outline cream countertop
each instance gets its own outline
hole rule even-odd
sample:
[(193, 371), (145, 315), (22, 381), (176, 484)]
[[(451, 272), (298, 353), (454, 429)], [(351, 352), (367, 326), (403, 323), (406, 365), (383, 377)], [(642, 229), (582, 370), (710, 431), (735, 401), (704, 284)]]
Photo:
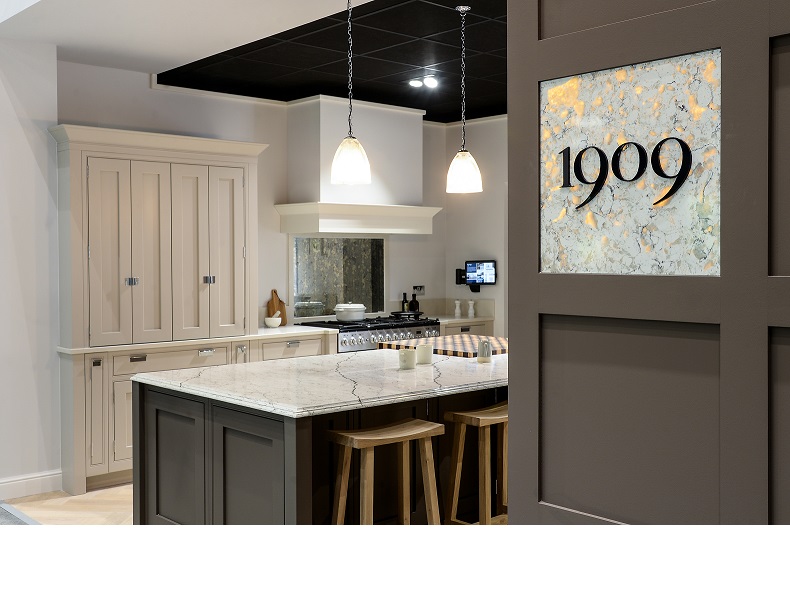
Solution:
[(151, 343), (70, 349), (61, 347), (56, 347), (59, 353), (70, 355), (75, 355), (91, 353), (129, 351), (140, 351), (171, 348), (175, 349), (199, 346), (208, 346), (214, 344), (266, 339), (283, 339), (304, 337), (320, 335), (337, 335), (338, 331), (334, 329), (315, 327), (308, 327), (292, 325), (287, 325), (275, 328), (260, 328), (255, 334), (231, 337)]
[(398, 351), (386, 349), (278, 360), (141, 374), (132, 377), (133, 381), (182, 392), (295, 418), (395, 403), (505, 386), (508, 382), (508, 355), (493, 356), (491, 363), (480, 364), (473, 359), (435, 355), (431, 365), (419, 365), (413, 370), (400, 370), (398, 366)]

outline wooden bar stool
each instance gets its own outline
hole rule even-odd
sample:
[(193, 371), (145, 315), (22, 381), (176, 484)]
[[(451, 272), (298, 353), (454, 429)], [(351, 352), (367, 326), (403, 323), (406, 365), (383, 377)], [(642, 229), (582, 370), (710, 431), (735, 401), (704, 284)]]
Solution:
[(407, 419), (396, 423), (383, 426), (365, 429), (329, 432), (329, 439), (340, 445), (340, 455), (336, 480), (332, 522), (336, 524), (344, 524), (351, 457), (351, 449), (356, 448), (361, 450), (360, 483), (360, 524), (373, 524), (373, 499), (374, 447), (398, 443), (398, 512), (399, 523), (408, 525), (410, 521), (410, 476), (409, 441), (417, 440), (419, 446), (428, 524), (440, 524), (440, 518), (431, 437), (444, 434), (444, 425), (417, 419)]
[[(463, 524), (467, 522), (457, 520), (457, 514), (466, 426), (478, 427), (479, 509), (479, 524), (507, 524), (507, 500), (508, 486), (507, 481), (508, 407), (508, 403), (504, 402), (478, 410), (459, 412), (445, 412), (445, 421), (455, 422), (452, 453), (450, 465), (450, 493), (445, 514), (445, 524)], [(498, 439), (497, 478), (500, 486), (497, 493), (497, 516), (491, 517), (491, 465), (490, 428), (494, 425), (502, 425)]]

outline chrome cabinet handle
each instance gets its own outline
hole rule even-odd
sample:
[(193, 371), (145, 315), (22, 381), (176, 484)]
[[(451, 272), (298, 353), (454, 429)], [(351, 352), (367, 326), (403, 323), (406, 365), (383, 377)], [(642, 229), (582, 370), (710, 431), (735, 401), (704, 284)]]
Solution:
[(289, 348), (296, 348), (300, 346), (300, 341), (287, 341), (286, 343), (286, 347)]
[(131, 355), (129, 358), (130, 363), (143, 362), (147, 361), (147, 355)]
[(237, 347), (237, 352), (241, 353), (245, 353), (247, 352), (247, 348), (246, 345), (241, 345)]
[(101, 367), (103, 362), (103, 360), (99, 358), (97, 359), (93, 359), (92, 362), (92, 366), (95, 367)]
[(135, 286), (139, 285), (140, 281), (140, 277), (130, 277), (125, 279), (125, 282), (126, 286)]
[(216, 352), (214, 348), (205, 348), (203, 349), (199, 349), (198, 352), (199, 356), (205, 356), (212, 355)]
[(203, 279), (204, 284), (216, 284), (216, 276), (204, 276)]

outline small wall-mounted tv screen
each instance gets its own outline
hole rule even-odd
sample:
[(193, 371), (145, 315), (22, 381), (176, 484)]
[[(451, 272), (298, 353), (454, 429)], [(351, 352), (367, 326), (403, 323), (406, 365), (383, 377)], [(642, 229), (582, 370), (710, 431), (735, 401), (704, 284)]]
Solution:
[(494, 285), (496, 282), (496, 260), (479, 260), (477, 261), (466, 261), (466, 285)]

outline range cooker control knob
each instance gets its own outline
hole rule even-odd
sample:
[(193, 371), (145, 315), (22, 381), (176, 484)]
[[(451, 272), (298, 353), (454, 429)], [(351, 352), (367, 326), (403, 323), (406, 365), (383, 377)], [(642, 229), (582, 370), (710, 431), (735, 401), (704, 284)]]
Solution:
[(345, 339), (344, 338), (341, 342), (342, 347), (343, 346), (347, 346), (348, 345), (348, 341)]
[(389, 334), (387, 334), (385, 335), (385, 339), (388, 343), (391, 339), (391, 338)]
[(357, 344), (357, 340), (356, 339), (352, 337), (351, 339), (351, 343), (352, 345), (356, 345)]
[(407, 333), (407, 338), (410, 339), (414, 338), (414, 335), (410, 332)]
[(402, 340), (406, 338), (405, 334), (404, 333), (400, 333), (399, 338)]
[(384, 342), (385, 338), (384, 335), (380, 334), (378, 336), (378, 341), (380, 342)]
[(361, 345), (367, 342), (367, 339), (362, 338), (364, 337), (359, 336), (358, 339), (357, 338), (359, 344)]

